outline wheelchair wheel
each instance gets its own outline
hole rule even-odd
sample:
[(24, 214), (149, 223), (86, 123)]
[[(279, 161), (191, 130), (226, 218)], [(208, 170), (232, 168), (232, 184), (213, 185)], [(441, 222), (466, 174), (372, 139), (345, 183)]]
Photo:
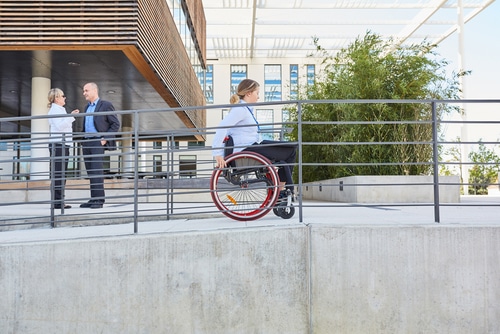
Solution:
[(280, 214), (278, 207), (274, 207), (273, 209), (273, 213), (277, 216), (278, 216), (279, 218)]
[(213, 171), (210, 183), (211, 195), (214, 203), (219, 210), (225, 215), (230, 218), (241, 221), (255, 220), (264, 216), (274, 207), (279, 194), (278, 188), (279, 184), (279, 178), (276, 169), (266, 157), (254, 152), (244, 151), (232, 154), (226, 157), (228, 168), (218, 168)]
[(295, 209), (292, 204), (289, 206), (288, 207), (286, 202), (283, 203), (281, 203), (276, 207), (273, 210), (276, 215), (284, 219), (289, 219), (293, 217), (295, 212)]

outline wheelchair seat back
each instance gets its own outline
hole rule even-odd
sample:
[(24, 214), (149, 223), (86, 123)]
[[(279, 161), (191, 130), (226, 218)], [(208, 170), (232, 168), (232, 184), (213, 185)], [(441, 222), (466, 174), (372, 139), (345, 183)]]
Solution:
[(224, 152), (224, 157), (226, 157), (231, 154), (233, 153), (234, 147), (234, 142), (232, 136), (228, 135), (224, 138), (223, 144), (224, 142), (225, 147)]

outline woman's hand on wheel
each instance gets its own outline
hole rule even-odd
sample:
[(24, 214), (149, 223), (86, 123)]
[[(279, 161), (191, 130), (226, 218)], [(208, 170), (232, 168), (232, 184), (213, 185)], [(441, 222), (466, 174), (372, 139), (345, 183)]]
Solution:
[(225, 161), (223, 157), (221, 156), (215, 156), (216, 163), (215, 167), (218, 168), (225, 168), (227, 166)]

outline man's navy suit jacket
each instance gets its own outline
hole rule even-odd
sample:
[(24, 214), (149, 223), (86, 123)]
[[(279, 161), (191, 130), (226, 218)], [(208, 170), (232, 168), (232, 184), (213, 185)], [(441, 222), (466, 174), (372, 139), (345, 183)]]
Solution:
[[(118, 132), (120, 127), (120, 123), (116, 115), (111, 114), (109, 115), (98, 115), (99, 112), (108, 111), (115, 111), (114, 107), (111, 102), (99, 99), (94, 111), (93, 116), (94, 124), (97, 130), (103, 138), (107, 141), (106, 145), (106, 149), (111, 150), (116, 150), (116, 143), (114, 134), (102, 134), (107, 132), (114, 133)], [(85, 131), (85, 122), (83, 122), (83, 131)], [(88, 104), (85, 108), (85, 114), (89, 106)]]

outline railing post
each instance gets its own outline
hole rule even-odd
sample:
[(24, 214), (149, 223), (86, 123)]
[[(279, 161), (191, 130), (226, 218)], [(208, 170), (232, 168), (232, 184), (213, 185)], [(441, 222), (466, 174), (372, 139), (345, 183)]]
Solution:
[(66, 163), (68, 158), (66, 155), (66, 140), (65, 135), (67, 135), (63, 133), (62, 135), (61, 158), (61, 169), (60, 182), (62, 198), (61, 199), (61, 214), (64, 214), (65, 198), (66, 173)]
[(298, 190), (299, 218), (299, 222), (302, 223), (303, 221), (302, 198), (302, 184), (303, 180), (302, 155), (302, 116), (301, 103), (299, 100), (297, 107), (297, 126), (298, 132), (297, 130), (298, 148)]
[(174, 160), (175, 140), (175, 136), (172, 134), (167, 135), (168, 150), (166, 155), (167, 157), (167, 168), (166, 189), (167, 192), (166, 197), (166, 203), (167, 207), (166, 210), (166, 214), (167, 220), (170, 220), (170, 216), (173, 212), (173, 196), (174, 188), (173, 190), (174, 167)]
[(55, 164), (54, 160), (55, 154), (55, 144), (50, 143), (50, 140), (49, 142), (50, 156), (49, 160), (50, 170), (49, 176), (50, 186), (50, 222), (51, 228), (56, 228), (55, 219), (54, 196), (55, 194)]
[(134, 111), (134, 125), (135, 123), (134, 130), (134, 198), (133, 196), (134, 204), (134, 233), (138, 233), (138, 190), (139, 176), (138, 172), (139, 162), (139, 135), (138, 131), (139, 127), (139, 113), (136, 111)]
[(440, 217), (439, 194), (439, 170), (438, 141), (437, 118), (436, 105), (436, 101), (431, 102), (432, 112), (432, 131), (433, 153), (433, 175), (434, 197), (434, 212), (435, 222), (438, 223), (440, 222)]

